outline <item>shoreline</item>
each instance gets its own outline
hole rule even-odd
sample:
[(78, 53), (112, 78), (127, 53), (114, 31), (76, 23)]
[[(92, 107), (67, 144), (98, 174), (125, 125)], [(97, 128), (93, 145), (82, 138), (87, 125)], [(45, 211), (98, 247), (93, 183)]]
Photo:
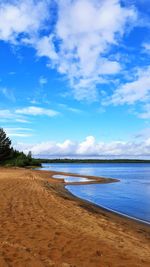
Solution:
[[(97, 209), (99, 209), (100, 212), (103, 211), (109, 214), (115, 215), (116, 216), (124, 220), (130, 221), (134, 223), (136, 223), (148, 227), (150, 226), (150, 222), (139, 219), (135, 217), (130, 216), (114, 210), (108, 208), (101, 205), (96, 204), (83, 198), (77, 196), (70, 192), (70, 191), (65, 187), (69, 185), (76, 186), (80, 185), (97, 184), (105, 184), (109, 183), (120, 182), (120, 180), (115, 178), (103, 177), (94, 176), (86, 175), (82, 175), (74, 173), (66, 172), (53, 171), (52, 169), (51, 171), (39, 170), (42, 171), (53, 173), (51, 177), (50, 178), (54, 179), (61, 182), (62, 179), (63, 181), (63, 189), (68, 195), (68, 197), (74, 198), (76, 202), (78, 200), (88, 205)], [(85, 178), (89, 179), (93, 179), (95, 181), (75, 182), (66, 182), (65, 183), (64, 178), (60, 179), (53, 177), (55, 175), (62, 175), (67, 177), (68, 176)]]
[[(66, 188), (66, 190), (69, 192), (67, 193), (73, 195), (73, 196), (81, 201), (85, 202), (90, 205), (93, 206), (94, 206), (109, 213), (111, 213), (115, 215), (120, 217), (121, 218), (131, 220), (131, 221), (139, 223), (143, 225), (150, 226), (150, 222), (144, 220), (131, 216), (128, 215), (112, 209), (110, 209), (104, 206), (93, 203), (95, 202), (89, 201), (87, 200), (79, 197), (73, 194)], [(72, 184), (75, 185), (77, 184)]]
[[(20, 169), (0, 168), (0, 207), (1, 211), (0, 226), (0, 245), (1, 249), (0, 258), (0, 266), (23, 267), (46, 267), (50, 266), (55, 267), (119, 267), (123, 266), (136, 267), (148, 267), (150, 264), (150, 249), (149, 245), (150, 237), (150, 227), (140, 222), (135, 221), (107, 210), (92, 203), (78, 198), (69, 192), (65, 187), (64, 181), (60, 179), (52, 178), (53, 175), (60, 174), (60, 172), (38, 170)], [(67, 175), (69, 173), (62, 173)]]
[[(131, 216), (130, 215), (119, 212), (101, 205), (95, 204), (94, 202), (86, 200), (87, 199), (81, 198), (71, 193), (66, 187), (66, 186), (71, 185), (75, 186), (79, 185), (94, 184), (102, 184), (107, 183), (120, 182), (120, 180), (118, 179), (106, 177), (102, 177), (86, 175), (82, 175), (74, 173), (66, 172), (65, 172), (53, 171), (53, 170), (49, 172), (54, 172), (54, 175), (52, 175), (51, 179), (61, 180), (59, 177), (59, 179), (52, 176), (59, 174), (58, 175), (68, 176), (85, 178), (89, 179), (93, 179), (95, 181), (75, 182), (66, 182), (64, 181), (64, 189), (67, 190), (70, 195), (82, 201), (86, 202), (90, 205), (92, 205), (98, 208), (105, 210), (106, 212), (110, 212), (119, 216), (123, 218), (126, 218), (133, 221), (141, 223), (145, 225), (150, 225), (150, 222)], [(42, 170), (40, 171), (45, 171), (43, 170)], [(61, 179), (64, 180), (63, 178)]]
[[(74, 177), (85, 178), (89, 179), (89, 181), (79, 182), (65, 182), (65, 181), (63, 182), (67, 185), (74, 185), (91, 184), (96, 183), (96, 184), (100, 183), (101, 184), (117, 182), (120, 182), (120, 180), (115, 178), (104, 177), (98, 176), (86, 175), (76, 174), (78, 173), (63, 172), (51, 170), (50, 171), (48, 170), (44, 170), (40, 169), (42, 170), (38, 170), (44, 172), (42, 171), (53, 173), (51, 177), (52, 178), (56, 180), (64, 180), (64, 176), (62, 179), (53, 177), (55, 175), (69, 176)], [(94, 181), (91, 181), (92, 180)]]

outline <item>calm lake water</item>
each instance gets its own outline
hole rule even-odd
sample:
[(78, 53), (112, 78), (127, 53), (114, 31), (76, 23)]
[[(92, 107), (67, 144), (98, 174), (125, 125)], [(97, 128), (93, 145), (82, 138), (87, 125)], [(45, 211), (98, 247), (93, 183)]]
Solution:
[(61, 179), (65, 179), (64, 180), (66, 183), (71, 182), (71, 183), (74, 182), (81, 182), (94, 181), (89, 179), (88, 179), (84, 177), (76, 177), (72, 176), (58, 175), (54, 175), (53, 178)]
[(52, 170), (66, 172), (76, 173), (82, 175), (82, 176), (87, 175), (99, 176), (116, 178), (120, 179), (120, 182), (108, 184), (102, 184), (80, 185), (69, 185), (65, 187), (73, 194), (83, 199), (93, 202), (93, 203), (106, 208), (147, 222), (150, 223), (150, 164), (124, 163), (112, 163), (114, 164), (108, 163), (110, 164), (43, 164), (44, 169), (48, 170)]

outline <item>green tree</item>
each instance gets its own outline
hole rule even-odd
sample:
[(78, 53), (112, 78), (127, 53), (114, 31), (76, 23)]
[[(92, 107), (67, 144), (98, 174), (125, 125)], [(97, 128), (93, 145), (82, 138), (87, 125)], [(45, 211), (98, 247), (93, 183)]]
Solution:
[(27, 159), (32, 159), (32, 153), (33, 152), (29, 151), (27, 157), (29, 158)]
[(16, 166), (20, 167), (33, 166), (41, 166), (41, 163), (36, 159), (32, 158), (32, 154), (30, 150), (27, 156), (25, 153), (24, 153), (14, 149), (11, 146), (11, 140), (7, 136), (5, 132), (1, 127), (0, 129), (0, 164), (6, 166)]
[(0, 130), (0, 163), (8, 159), (9, 158), (10, 158), (12, 151), (11, 144), (11, 140), (7, 136), (5, 132), (1, 127)]

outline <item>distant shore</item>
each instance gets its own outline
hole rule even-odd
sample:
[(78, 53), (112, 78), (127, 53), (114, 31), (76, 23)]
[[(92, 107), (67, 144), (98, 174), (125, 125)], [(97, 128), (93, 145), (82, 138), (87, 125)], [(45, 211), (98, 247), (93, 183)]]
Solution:
[(150, 163), (150, 160), (140, 159), (80, 159), (64, 158), (47, 159), (45, 158), (39, 158), (36, 160), (42, 164), (43, 163)]
[[(70, 194), (65, 188), (63, 179), (55, 179), (51, 176), (58, 174), (65, 174), (60, 172), (46, 171), (39, 171), (26, 169), (4, 168), (0, 168), (0, 208), (1, 212), (0, 225), (0, 245), (1, 249), (0, 258), (0, 266), (25, 267), (25, 266), (34, 267), (46, 266), (67, 267), (118, 267), (122, 266), (135, 267), (143, 267), (150, 266), (150, 249), (149, 245), (150, 239), (150, 227), (144, 224), (122, 217), (79, 199)], [(104, 181), (111, 182), (111, 179), (107, 179), (100, 178), (96, 182), (103, 183)], [(87, 176), (87, 178), (95, 179), (95, 177)], [(73, 176), (82, 176), (76, 174)]]

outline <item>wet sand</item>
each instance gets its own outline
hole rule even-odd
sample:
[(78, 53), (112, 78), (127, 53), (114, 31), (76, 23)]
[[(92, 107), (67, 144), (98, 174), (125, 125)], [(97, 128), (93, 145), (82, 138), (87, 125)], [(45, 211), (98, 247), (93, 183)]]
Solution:
[[(50, 178), (54, 175), (62, 173), (59, 172), (52, 172), (23, 169), (18, 169), (0, 168), (0, 267), (45, 267), (49, 266), (58, 267), (141, 267), (150, 266), (150, 226), (128, 219), (104, 210), (77, 198), (70, 194), (64, 187), (64, 180)], [(99, 183), (107, 181), (100, 178)]]

